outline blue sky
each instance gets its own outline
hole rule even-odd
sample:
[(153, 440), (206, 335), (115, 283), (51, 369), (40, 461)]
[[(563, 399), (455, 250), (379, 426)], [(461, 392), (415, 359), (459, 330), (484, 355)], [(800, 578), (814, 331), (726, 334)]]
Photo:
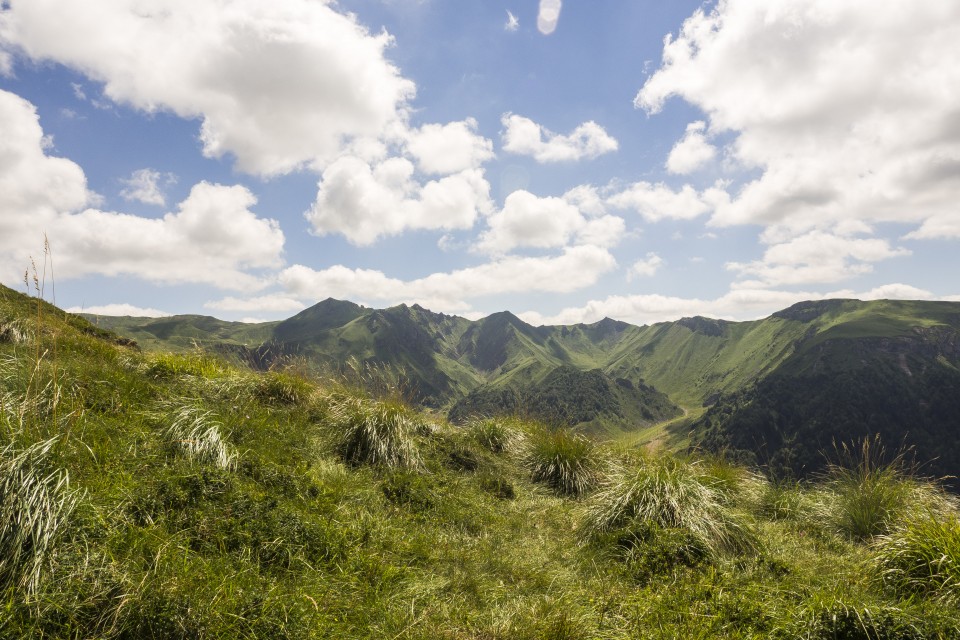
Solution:
[(329, 296), (380, 308), (405, 302), (471, 318), (508, 308), (533, 324), (592, 322), (607, 316), (642, 324), (697, 314), (734, 319), (757, 318), (800, 300), (826, 297), (959, 299), (960, 167), (960, 5), (944, 0), (917, 4), (860, 0), (590, 1), (256, 0), (13, 0), (0, 3), (0, 282), (22, 290), (24, 270), (44, 261), (44, 233), (50, 242), (57, 303), (72, 310), (137, 315), (200, 313), (235, 320), (281, 319)]

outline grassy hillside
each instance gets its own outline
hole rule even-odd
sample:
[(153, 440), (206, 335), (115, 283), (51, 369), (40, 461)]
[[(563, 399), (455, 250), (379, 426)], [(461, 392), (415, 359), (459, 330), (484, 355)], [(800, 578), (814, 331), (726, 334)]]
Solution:
[(682, 412), (665, 395), (642, 383), (623, 378), (614, 379), (597, 369), (582, 371), (571, 365), (563, 365), (554, 369), (542, 380), (530, 384), (483, 386), (473, 390), (453, 406), (448, 414), (450, 420), (460, 424), (474, 417), (492, 417), (502, 415), (520, 415), (554, 425), (574, 428), (591, 434), (617, 437), (619, 430), (628, 432), (676, 417)]
[(956, 417), (960, 414), (960, 314), (955, 303), (880, 303), (867, 310), (850, 304), (841, 305), (822, 315), (818, 333), (811, 332), (767, 378), (722, 399), (695, 424), (694, 439), (705, 447), (742, 452), (743, 458), (761, 463), (780, 473), (807, 474), (820, 470), (834, 442), (849, 442), (878, 434), (893, 450), (903, 444), (929, 474), (956, 475), (960, 468), (960, 428)]
[(213, 348), (219, 345), (241, 345), (254, 348), (271, 339), (279, 322), (271, 322), (255, 324), (223, 321), (209, 316), (191, 315), (182, 315), (169, 318), (140, 318), (125, 316), (102, 316), (82, 314), (93, 325), (119, 334), (134, 340), (144, 349), (182, 352), (201, 347)]
[[(607, 319), (590, 325), (532, 327), (506, 311), (475, 322), (431, 312), (417, 306), (375, 310), (329, 299), (276, 326), (252, 327), (190, 316), (149, 322), (153, 344), (162, 344), (161, 338), (179, 349), (203, 333), (225, 340), (214, 347), (232, 360), (265, 368), (297, 356), (319, 371), (337, 370), (351, 357), (363, 363), (382, 363), (404, 369), (410, 397), (427, 407), (453, 409), (456, 419), (469, 414), (512, 413), (577, 421), (588, 430), (612, 434), (629, 431), (630, 441), (657, 441), (677, 448), (691, 445), (734, 449), (747, 459), (793, 473), (811, 473), (823, 466), (823, 452), (834, 440), (849, 441), (880, 432), (888, 444), (914, 446), (921, 462), (937, 459), (931, 468), (937, 474), (960, 475), (960, 439), (954, 426), (959, 397), (957, 344), (960, 340), (960, 302), (829, 300), (801, 303), (756, 322), (728, 322), (698, 317), (640, 327)], [(687, 418), (665, 427), (654, 423), (672, 416), (609, 384), (588, 393), (564, 393), (565, 403), (553, 402), (550, 378), (568, 367), (585, 374), (597, 370), (609, 381), (622, 380), (665, 396), (684, 411)], [(254, 350), (243, 345), (255, 330), (270, 338)], [(126, 332), (127, 336), (143, 340), (143, 333)]]
[(375, 393), (294, 370), (253, 373), (200, 353), (141, 353), (85, 321), (6, 289), (0, 289), (0, 638), (356, 638), (545, 639), (568, 638), (954, 638), (960, 636), (960, 524), (955, 503), (933, 484), (905, 476), (899, 467), (874, 464), (869, 448), (813, 485), (779, 485), (723, 461), (647, 455), (593, 443), (563, 431), (515, 420), (481, 421), (457, 428), (407, 408), (385, 384)]

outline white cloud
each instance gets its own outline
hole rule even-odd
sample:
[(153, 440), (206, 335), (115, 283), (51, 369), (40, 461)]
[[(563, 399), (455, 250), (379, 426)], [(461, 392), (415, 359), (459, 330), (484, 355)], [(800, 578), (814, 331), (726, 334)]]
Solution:
[(659, 269), (664, 265), (664, 260), (654, 252), (648, 252), (645, 259), (635, 262), (628, 272), (628, 278), (637, 277), (653, 277)]
[(549, 35), (553, 33), (557, 26), (562, 6), (562, 0), (540, 0), (539, 5), (537, 22), (538, 30), (544, 35)]
[(622, 241), (626, 233), (626, 224), (622, 218), (611, 215), (605, 215), (598, 218), (588, 219), (578, 232), (575, 238), (576, 244), (604, 247), (614, 247)]
[(607, 198), (607, 203), (615, 208), (632, 210), (639, 214), (648, 222), (657, 222), (664, 219), (672, 219), (689, 220), (700, 216), (712, 210), (714, 189), (701, 193), (689, 185), (684, 185), (678, 192), (663, 183), (653, 184), (642, 180), (631, 185), (626, 189)]
[(469, 169), (422, 184), (413, 180), (414, 166), (407, 158), (390, 158), (373, 166), (358, 157), (343, 156), (327, 167), (321, 178), (316, 201), (306, 215), (316, 234), (340, 233), (355, 245), (370, 245), (380, 237), (394, 235), (409, 229), (464, 229), (472, 227), (477, 217), (491, 210), (492, 204), (489, 198), (489, 185), (480, 169)]
[(224, 311), (241, 311), (274, 312), (278, 313), (289, 312), (298, 312), (304, 309), (306, 305), (299, 301), (289, 296), (281, 294), (271, 294), (252, 298), (226, 297), (222, 299), (208, 302), (203, 305), (207, 308)]
[(188, 197), (178, 205), (178, 210), (155, 219), (93, 209), (58, 217), (47, 232), (53, 244), (60, 274), (70, 278), (96, 274), (111, 276), (130, 275), (158, 283), (206, 283), (220, 288), (241, 290), (262, 287), (265, 283), (249, 270), (281, 267), (284, 236), (276, 221), (257, 217), (250, 209), (257, 201), (252, 193), (243, 186), (227, 186), (202, 182), (193, 187)]
[(589, 216), (601, 216), (606, 212), (606, 208), (604, 200), (595, 186), (590, 185), (580, 185), (568, 191), (563, 195), (563, 199), (577, 207), (580, 211)]
[(74, 162), (46, 155), (44, 137), (33, 105), (12, 93), (0, 91), (0, 279), (14, 283), (29, 263), (30, 253), (42, 253), (44, 234), (50, 239), (59, 280), (91, 275), (130, 275), (156, 282), (201, 282), (224, 288), (245, 289), (261, 286), (261, 281), (248, 270), (281, 267), (284, 237), (275, 221), (258, 218), (250, 209), (257, 201), (245, 187), (198, 183), (174, 213), (153, 219), (83, 207), (96, 203), (97, 198), (87, 191), (84, 173)]
[(923, 221), (919, 228), (905, 235), (903, 239), (956, 239), (960, 238), (960, 208), (953, 211), (932, 215)]
[(8, 283), (16, 282), (28, 265), (31, 252), (35, 254), (43, 251), (43, 233), (51, 231), (61, 212), (72, 211), (83, 207), (91, 201), (82, 169), (70, 160), (49, 156), (45, 152), (44, 137), (35, 108), (32, 104), (12, 93), (0, 90), (0, 278)]
[(681, 97), (707, 114), (711, 133), (731, 132), (734, 136), (728, 155), (744, 168), (761, 173), (715, 212), (712, 223), (778, 225), (794, 234), (831, 227), (839, 220), (893, 221), (923, 225), (910, 237), (925, 238), (944, 233), (957, 237), (956, 204), (960, 198), (960, 30), (960, 4), (952, 2), (905, 3), (895, 0), (840, 2), (833, 0), (721, 0), (711, 12), (699, 10), (685, 22), (679, 36), (665, 39), (662, 67), (642, 85), (635, 104), (655, 114), (671, 96)]
[(123, 303), (110, 304), (82, 307), (77, 306), (66, 309), (67, 312), (77, 314), (82, 313), (95, 315), (114, 316), (151, 317), (167, 317), (173, 314), (152, 308), (145, 308)]
[(863, 293), (853, 296), (862, 300), (877, 300), (884, 299), (907, 300), (926, 300), (933, 299), (935, 296), (929, 291), (905, 284), (901, 283), (890, 283), (892, 284), (883, 285)]
[(566, 247), (560, 255), (545, 257), (527, 257), (509, 256), (476, 266), (445, 273), (435, 273), (423, 278), (407, 281), (391, 278), (376, 270), (352, 269), (339, 265), (318, 271), (302, 265), (294, 265), (281, 272), (280, 282), (292, 296), (302, 300), (314, 301), (331, 297), (391, 304), (403, 302), (416, 302), (433, 310), (451, 313), (467, 313), (471, 308), (468, 300), (495, 295), (532, 292), (566, 293), (594, 284), (599, 277), (616, 267), (616, 261), (608, 251), (597, 246)]
[(730, 262), (725, 267), (744, 276), (749, 276), (757, 279), (739, 283), (735, 287), (749, 289), (775, 286), (834, 282), (872, 272), (872, 263), (895, 257), (909, 255), (911, 251), (901, 248), (892, 248), (886, 240), (871, 238), (850, 238), (817, 231), (768, 247), (762, 259), (746, 263)]
[(616, 245), (622, 238), (626, 225), (621, 218), (607, 215), (588, 220), (570, 200), (574, 198), (542, 197), (537, 196), (525, 190), (518, 190), (511, 193), (505, 200), (503, 209), (492, 214), (487, 218), (488, 230), (481, 235), (477, 247), (480, 251), (500, 255), (519, 247), (546, 248), (562, 247), (572, 243), (608, 247)]
[(145, 169), (134, 170), (130, 178), (121, 180), (125, 187), (120, 193), (123, 198), (160, 206), (165, 205), (165, 196), (161, 184), (161, 180), (167, 185), (175, 183), (176, 179), (172, 174), (165, 174), (145, 167)]
[(531, 156), (539, 163), (564, 162), (595, 158), (603, 154), (618, 150), (618, 142), (593, 120), (580, 125), (567, 135), (553, 133), (528, 118), (506, 112), (501, 119), (502, 124), (506, 128), (502, 135), (502, 144), (505, 151), (517, 154)]
[(706, 126), (705, 121), (697, 121), (688, 125), (684, 136), (671, 150), (665, 165), (668, 171), (675, 174), (687, 174), (692, 173), (711, 161), (716, 155), (716, 148), (708, 142), (704, 133)]
[(345, 140), (360, 136), (378, 136), (403, 117), (416, 88), (384, 56), (393, 39), (385, 31), (372, 36), (351, 14), (339, 14), (331, 3), (306, 0), (162, 0), (146, 4), (139, 0), (90, 0), (80, 3), (57, 0), (32, 0), (14, 3), (0, 14), (0, 42), (33, 60), (50, 60), (65, 64), (104, 84), (104, 96), (145, 111), (169, 110), (184, 118), (202, 118), (200, 137), (205, 155), (213, 158), (232, 153), (240, 170), (265, 175), (284, 173), (314, 161), (326, 162), (338, 155)]
[(0, 76), (5, 77), (13, 77), (13, 56), (9, 53), (0, 49)]
[(408, 136), (407, 147), (417, 162), (418, 168), (425, 173), (445, 175), (476, 168), (494, 157), (492, 141), (476, 134), (477, 122), (472, 118), (443, 125), (428, 124), (409, 132)]
[(762, 318), (801, 301), (841, 298), (868, 300), (881, 299), (932, 299), (932, 293), (904, 284), (896, 283), (881, 286), (866, 292), (858, 293), (851, 290), (841, 290), (824, 293), (809, 291), (788, 291), (765, 289), (735, 289), (715, 299), (685, 298), (655, 294), (626, 296), (611, 296), (601, 300), (591, 300), (581, 307), (567, 307), (551, 317), (534, 312), (519, 313), (519, 317), (534, 325), (546, 325), (590, 323), (609, 317), (639, 325), (670, 321), (697, 315), (730, 320), (749, 320)]
[(519, 21), (517, 17), (511, 12), (507, 9), (507, 21), (504, 26), (504, 29), (509, 32), (514, 32), (518, 30), (519, 26)]
[(585, 222), (578, 209), (561, 198), (551, 197), (539, 197), (525, 190), (517, 190), (506, 197), (503, 209), (491, 215), (487, 220), (490, 229), (480, 237), (479, 248), (490, 253), (506, 253), (519, 246), (542, 248), (565, 246), (573, 234), (582, 227)]

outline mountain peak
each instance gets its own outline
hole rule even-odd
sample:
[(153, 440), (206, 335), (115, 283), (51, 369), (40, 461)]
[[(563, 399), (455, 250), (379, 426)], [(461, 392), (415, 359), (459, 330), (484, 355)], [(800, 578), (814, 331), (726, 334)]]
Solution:
[(283, 341), (291, 341), (298, 340), (321, 331), (342, 326), (366, 313), (366, 308), (352, 302), (339, 300), (330, 297), (302, 311), (279, 324), (275, 331), (277, 338)]

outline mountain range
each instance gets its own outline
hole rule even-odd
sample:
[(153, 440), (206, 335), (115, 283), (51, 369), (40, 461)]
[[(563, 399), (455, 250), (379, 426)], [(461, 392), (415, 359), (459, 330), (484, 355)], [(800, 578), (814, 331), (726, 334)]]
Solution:
[(142, 347), (184, 350), (199, 346), (262, 370), (296, 359), (322, 371), (338, 370), (349, 359), (403, 369), (414, 401), (460, 422), (476, 414), (517, 413), (585, 431), (678, 447), (701, 447), (725, 453), (787, 475), (808, 475), (822, 469), (835, 447), (878, 434), (891, 453), (906, 447), (930, 475), (960, 475), (960, 302), (827, 300), (799, 303), (761, 320), (738, 322), (696, 317), (638, 327), (607, 318), (591, 324), (535, 327), (506, 311), (476, 321), (432, 312), (417, 305), (375, 309), (329, 298), (284, 321), (258, 324), (227, 322), (204, 316), (176, 316), (164, 318), (89, 317), (95, 324), (137, 341)]

